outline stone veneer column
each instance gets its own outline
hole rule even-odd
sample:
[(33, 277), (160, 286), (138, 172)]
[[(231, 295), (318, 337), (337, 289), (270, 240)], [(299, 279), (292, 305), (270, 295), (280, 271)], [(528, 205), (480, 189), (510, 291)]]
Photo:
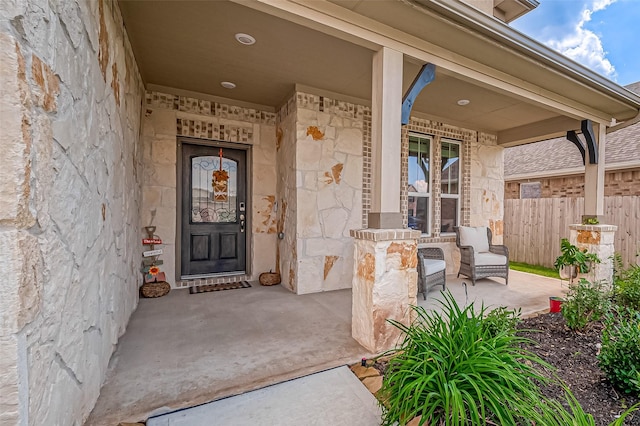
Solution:
[(397, 328), (388, 323), (387, 318), (408, 324), (410, 320), (410, 305), (417, 305), (417, 242), (421, 232), (408, 229), (385, 230), (381, 229), (351, 230), (351, 236), (355, 238), (354, 271), (352, 294), (352, 336), (369, 351), (378, 353), (391, 348), (397, 343), (401, 333)]
[(569, 226), (570, 232), (570, 240), (571, 244), (575, 245), (580, 249), (586, 249), (589, 253), (593, 253), (597, 254), (602, 263), (594, 265), (593, 269), (589, 274), (589, 278), (595, 282), (604, 282), (611, 284), (613, 280), (613, 262), (611, 257), (614, 253), (614, 236), (618, 226), (610, 225), (585, 225), (575, 224)]

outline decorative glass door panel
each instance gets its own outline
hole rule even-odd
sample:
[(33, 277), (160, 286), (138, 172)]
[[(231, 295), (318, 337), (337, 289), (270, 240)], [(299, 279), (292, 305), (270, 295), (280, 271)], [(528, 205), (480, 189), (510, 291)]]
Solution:
[(246, 151), (232, 148), (206, 146), (182, 143), (182, 207), (180, 270), (181, 278), (186, 279), (194, 277), (231, 273), (244, 273), (246, 269), (246, 236), (245, 227), (247, 211), (246, 186)]
[(199, 156), (191, 158), (192, 168), (191, 201), (191, 223), (198, 223), (206, 222), (211, 223), (237, 222), (237, 195), (238, 165), (236, 161), (222, 157), (222, 167), (220, 167), (221, 158), (212, 156)]

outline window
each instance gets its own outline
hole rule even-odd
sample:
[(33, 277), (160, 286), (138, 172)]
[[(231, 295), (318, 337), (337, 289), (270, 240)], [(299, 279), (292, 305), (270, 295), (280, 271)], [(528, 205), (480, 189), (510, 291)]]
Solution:
[(430, 235), (431, 184), (430, 163), (431, 155), (431, 139), (423, 135), (409, 134), (409, 141), (408, 164), (408, 227), (414, 229), (419, 230), (424, 234)]
[(520, 198), (522, 199), (541, 198), (541, 182), (533, 182), (529, 183), (520, 183)]
[(441, 233), (454, 233), (453, 227), (459, 225), (460, 187), (460, 177), (461, 173), (460, 158), (460, 143), (448, 140), (443, 140), (441, 144), (441, 177), (440, 181), (441, 189)]

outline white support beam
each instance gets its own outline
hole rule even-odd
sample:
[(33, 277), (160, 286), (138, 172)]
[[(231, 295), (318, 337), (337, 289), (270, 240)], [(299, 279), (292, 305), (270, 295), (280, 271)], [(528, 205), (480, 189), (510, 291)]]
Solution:
[(403, 54), (387, 47), (383, 47), (373, 55), (372, 102), (372, 215), (368, 226), (378, 228), (402, 228), (402, 217), (400, 211), (401, 165), (401, 123), (402, 101)]
[(591, 164), (587, 161), (585, 168), (585, 194), (584, 215), (600, 216), (604, 215), (604, 187), (605, 165), (606, 127), (606, 126), (594, 123), (594, 132), (597, 141), (598, 157), (598, 164)]

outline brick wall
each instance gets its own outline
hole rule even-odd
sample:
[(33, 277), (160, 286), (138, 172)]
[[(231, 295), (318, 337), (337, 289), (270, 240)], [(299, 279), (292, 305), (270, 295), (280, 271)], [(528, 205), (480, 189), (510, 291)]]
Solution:
[[(505, 199), (520, 199), (520, 184), (528, 182), (540, 182), (541, 186), (541, 198), (575, 198), (584, 196), (584, 175), (583, 175), (521, 180), (505, 182)], [(605, 173), (605, 196), (623, 196), (640, 195), (640, 167), (621, 171), (610, 171)]]

